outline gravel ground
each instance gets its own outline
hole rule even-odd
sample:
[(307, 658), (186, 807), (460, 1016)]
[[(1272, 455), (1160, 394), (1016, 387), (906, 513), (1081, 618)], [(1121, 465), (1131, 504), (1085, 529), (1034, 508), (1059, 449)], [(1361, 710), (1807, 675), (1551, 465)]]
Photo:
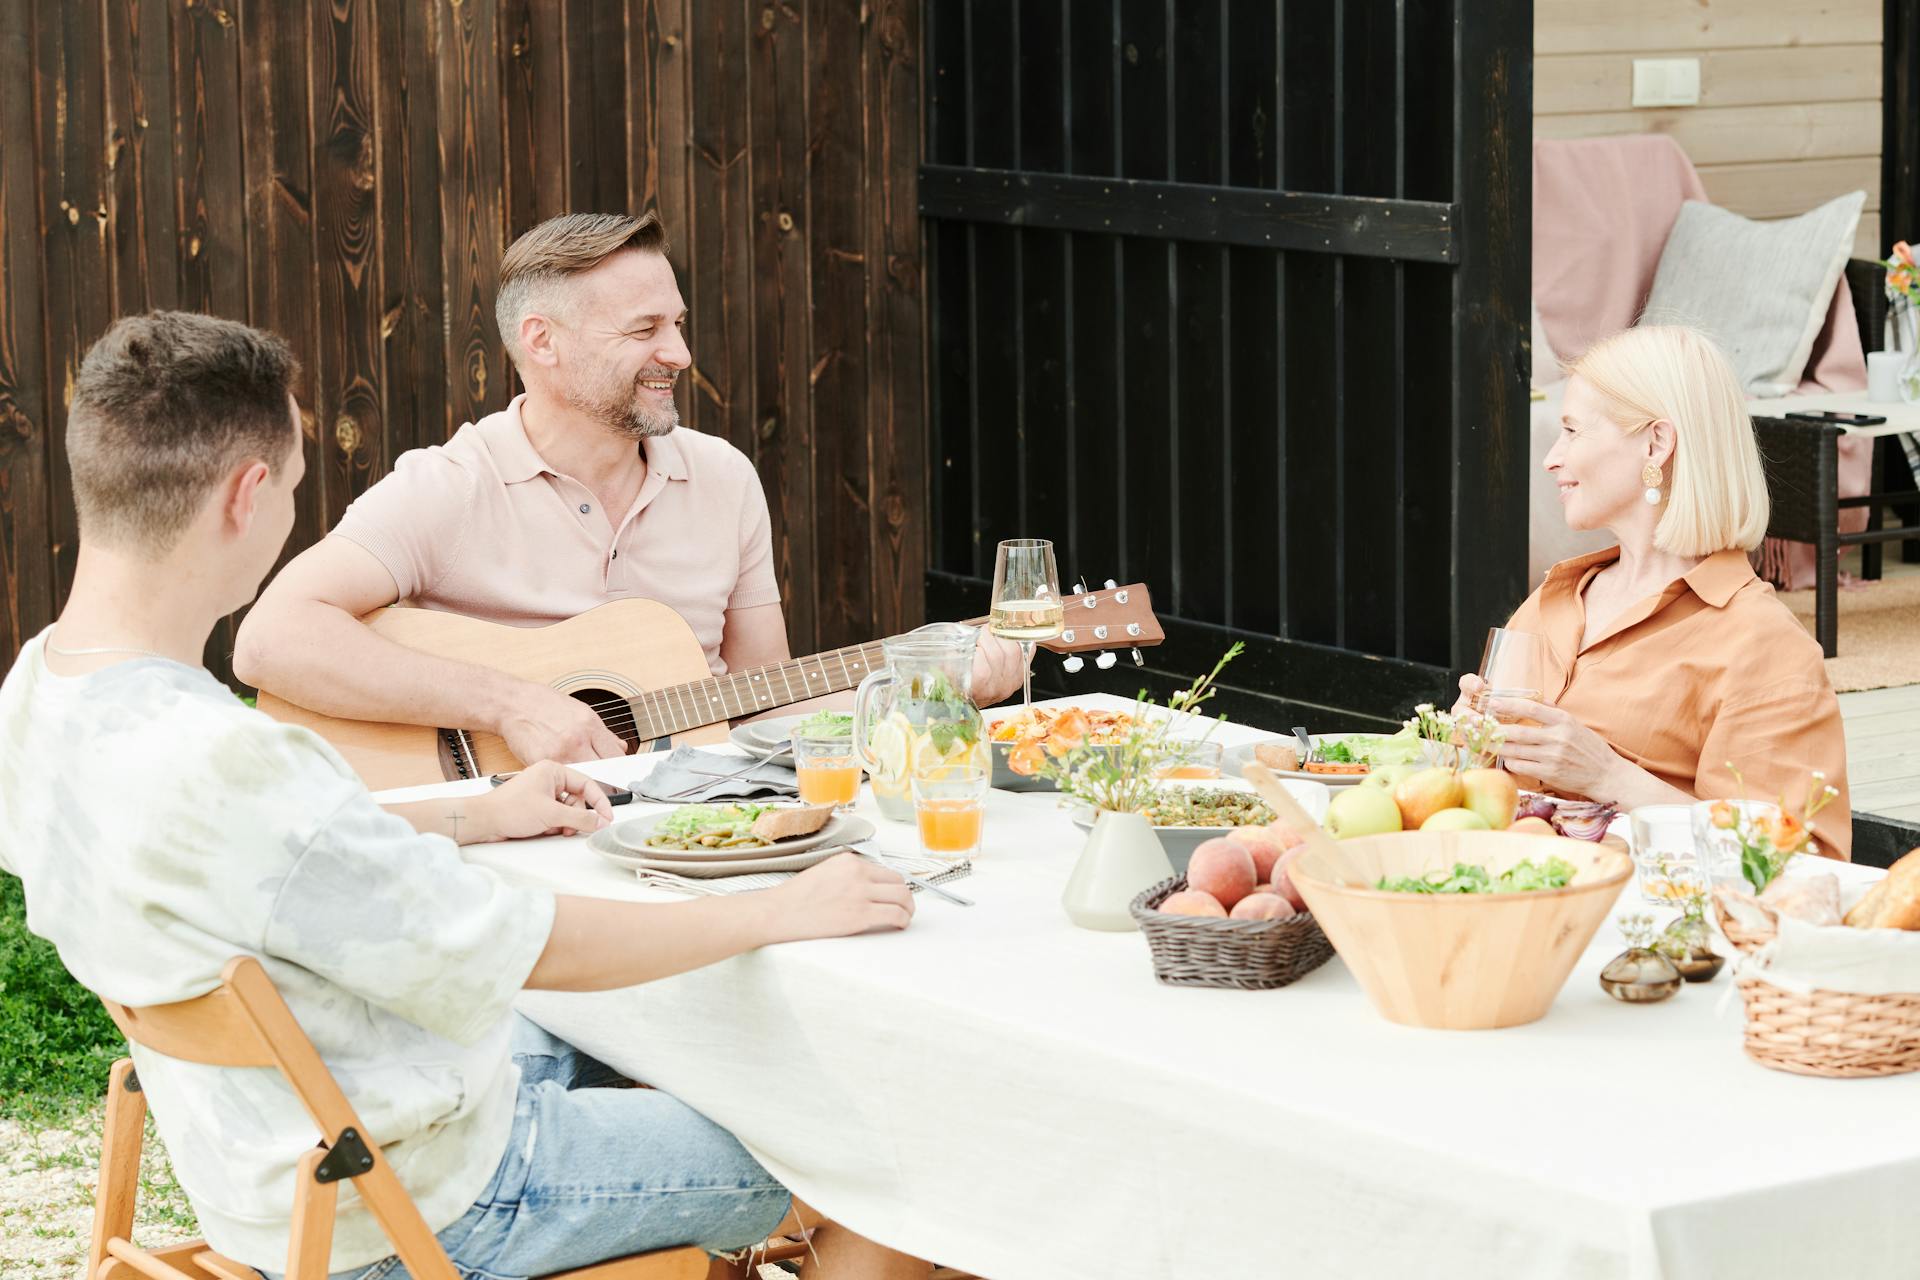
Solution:
[[(98, 1173), (102, 1110), (96, 1107), (63, 1124), (29, 1124), (0, 1118), (0, 1275), (10, 1280), (81, 1280), (92, 1225), (93, 1191)], [(191, 1209), (174, 1179), (149, 1119), (143, 1153), (135, 1239), (141, 1245), (160, 1245), (194, 1237), (198, 1233)]]

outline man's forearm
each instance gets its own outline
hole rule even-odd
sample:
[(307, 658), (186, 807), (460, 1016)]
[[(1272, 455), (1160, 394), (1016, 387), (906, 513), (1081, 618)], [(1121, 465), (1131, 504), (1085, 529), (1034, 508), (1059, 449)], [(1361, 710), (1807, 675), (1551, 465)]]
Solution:
[(546, 947), (524, 985), (533, 990), (596, 991), (635, 985), (699, 968), (776, 941), (768, 914), (772, 905), (764, 892), (733, 897), (718, 896), (677, 903), (638, 903), (559, 895), (553, 925)]
[(322, 714), (349, 719), (432, 726), (453, 726), (497, 731), (509, 714), (518, 680), (497, 671), (424, 653), (387, 640), (344, 610), (315, 600), (286, 603), (268, 620), (249, 617), (234, 664), (240, 677), (278, 696)]

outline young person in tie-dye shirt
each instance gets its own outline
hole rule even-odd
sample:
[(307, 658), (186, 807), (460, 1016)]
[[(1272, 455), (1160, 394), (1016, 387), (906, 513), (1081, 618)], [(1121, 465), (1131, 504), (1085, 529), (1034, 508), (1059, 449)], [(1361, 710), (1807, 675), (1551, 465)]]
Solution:
[[(522, 987), (582, 991), (631, 985), (705, 965), (766, 943), (905, 927), (913, 913), (909, 891), (895, 873), (849, 856), (826, 862), (770, 892), (671, 904), (612, 903), (518, 888), (460, 859), (454, 843), (596, 829), (610, 815), (604, 794), (586, 777), (547, 761), (487, 796), (382, 809), (322, 739), (253, 712), (198, 664), (214, 623), (249, 602), (283, 548), (304, 466), (288, 349), (275, 337), (208, 316), (159, 312), (118, 322), (89, 352), (74, 388), (67, 441), (82, 539), (70, 598), (56, 625), (26, 643), (0, 692), (0, 865), (24, 879), (30, 928), (53, 941), (70, 972), (102, 996), (137, 1007), (203, 995), (235, 954), (258, 956), (460, 1270), (495, 1275), (544, 1274), (656, 1247), (695, 1243), (719, 1251), (749, 1246), (784, 1224), (791, 1198), (730, 1135), (661, 1092), (616, 1087), (615, 1074), (511, 1012)], [(272, 1274), (286, 1257), (296, 1164), (317, 1134), (277, 1073), (180, 1063), (135, 1046), (132, 1055), (175, 1169), (215, 1250)], [(364, 1280), (403, 1274), (376, 1224), (349, 1190), (341, 1200), (331, 1268)], [(826, 1224), (814, 1240), (832, 1275), (925, 1276), (928, 1267)]]

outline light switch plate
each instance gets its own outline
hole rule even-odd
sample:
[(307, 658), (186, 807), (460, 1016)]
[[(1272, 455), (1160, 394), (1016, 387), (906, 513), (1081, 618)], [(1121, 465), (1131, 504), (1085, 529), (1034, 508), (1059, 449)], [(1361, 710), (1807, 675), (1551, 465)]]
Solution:
[(1698, 58), (1674, 59), (1633, 59), (1632, 107), (1697, 106), (1700, 96), (1700, 67)]

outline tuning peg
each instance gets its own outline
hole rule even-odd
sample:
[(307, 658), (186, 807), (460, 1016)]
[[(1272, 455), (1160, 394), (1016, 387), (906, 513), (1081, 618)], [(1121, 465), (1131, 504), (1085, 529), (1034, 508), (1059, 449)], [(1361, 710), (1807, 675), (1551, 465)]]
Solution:
[(1110, 579), (1105, 580), (1104, 587), (1106, 589), (1111, 590), (1116, 588), (1118, 584), (1114, 579), (1108, 578)]
[(1078, 673), (1084, 666), (1084, 661), (1079, 654), (1069, 654), (1063, 661), (1062, 665), (1064, 670), (1070, 674)]
[(1083, 580), (1076, 580), (1073, 586), (1073, 590), (1074, 594), (1086, 594), (1086, 589)]
[(1109, 651), (1103, 651), (1096, 657), (1096, 666), (1101, 670), (1108, 670), (1114, 667), (1117, 661), (1116, 655)]
[(1135, 647), (1131, 651), (1132, 661), (1136, 667), (1144, 666), (1144, 659), (1139, 648)]

